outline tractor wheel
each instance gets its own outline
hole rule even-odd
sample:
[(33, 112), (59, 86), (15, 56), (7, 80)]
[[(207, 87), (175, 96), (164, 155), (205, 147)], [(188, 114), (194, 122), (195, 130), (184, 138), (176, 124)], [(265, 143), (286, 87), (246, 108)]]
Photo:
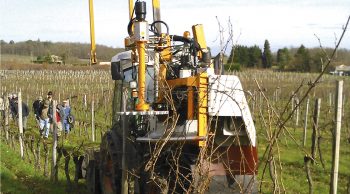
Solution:
[(101, 158), (100, 167), (100, 180), (101, 190), (103, 194), (117, 194), (121, 193), (121, 177), (122, 173), (121, 168), (121, 159), (120, 161), (121, 155), (121, 142), (113, 131), (108, 131), (104, 136), (101, 143), (100, 152), (100, 160)]
[(83, 176), (86, 180), (87, 189), (91, 192), (89, 193), (97, 194), (101, 194), (100, 188), (100, 180), (99, 175), (100, 177), (99, 164), (99, 158), (100, 154), (99, 151), (93, 150), (87, 150), (85, 154), (84, 159), (82, 165), (82, 174)]

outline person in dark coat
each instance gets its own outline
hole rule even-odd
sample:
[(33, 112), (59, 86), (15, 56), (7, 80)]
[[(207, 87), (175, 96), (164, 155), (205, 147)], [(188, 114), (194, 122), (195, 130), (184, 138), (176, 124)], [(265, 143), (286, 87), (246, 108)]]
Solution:
[(39, 121), (40, 113), (41, 109), (43, 105), (43, 99), (40, 95), (37, 100), (34, 101), (33, 106), (32, 104), (34, 114), (37, 121)]
[(17, 99), (17, 95), (15, 94), (11, 94), (9, 97), (9, 107), (11, 116), (14, 121), (16, 121), (16, 110), (15, 106), (16, 108), (15, 101), (16, 97)]
[(48, 114), (50, 119), (49, 121), (51, 125), (52, 128), (53, 124), (52, 126), (53, 120), (52, 120), (53, 118), (53, 92), (51, 91), (49, 91), (47, 95), (47, 99), (49, 102)]
[[(23, 130), (23, 134), (26, 131), (27, 127), (27, 118), (29, 115), (29, 109), (26, 103), (22, 102), (22, 118)], [(18, 105), (18, 98), (15, 98), (14, 105), (15, 103), (14, 109), (17, 120), (18, 118), (19, 120), (18, 116), (19, 118)]]

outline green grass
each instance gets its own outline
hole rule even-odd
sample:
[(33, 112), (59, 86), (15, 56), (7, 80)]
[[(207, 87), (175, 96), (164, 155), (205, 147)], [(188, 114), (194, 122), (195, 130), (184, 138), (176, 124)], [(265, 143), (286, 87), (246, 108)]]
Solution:
[[(282, 169), (282, 172), (278, 166), (279, 178), (282, 177), (285, 190), (289, 193), (308, 193), (309, 188), (304, 165), (304, 158), (305, 154), (311, 155), (311, 130), (308, 130), (307, 144), (305, 148), (306, 153), (292, 141), (290, 137), (281, 135), (278, 141), (279, 153), (274, 154), (277, 162), (279, 156)], [(322, 135), (321, 150), (325, 165), (325, 169), (323, 169), (321, 162), (319, 158), (319, 154), (317, 154), (316, 163), (311, 166), (311, 174), (313, 181), (313, 185), (314, 193), (329, 193), (329, 189), (332, 157), (332, 140), (330, 132), (326, 132)], [(339, 170), (338, 187), (338, 193), (346, 193), (347, 189), (347, 185), (350, 177), (350, 167), (349, 163), (350, 155), (350, 145), (347, 141), (346, 137), (342, 135), (341, 142)], [(265, 163), (262, 159), (262, 155), (265, 150), (267, 143), (262, 137), (262, 133), (258, 134), (259, 144), (259, 162), (263, 162), (261, 167), (259, 169), (259, 177), (261, 180), (263, 169)], [(266, 193), (270, 193), (273, 187), (267, 167), (264, 177), (263, 192)], [(295, 131), (291, 130), (291, 134), (298, 140), (302, 139), (302, 129), (298, 127)], [(301, 146), (301, 140), (299, 143)]]
[(31, 61), (35, 59), (34, 57), (28, 56), (19, 55), (11, 54), (1, 54), (1, 63), (8, 63), (6, 62), (18, 63), (25, 64), (32, 63)]
[(16, 175), (13, 171), (13, 170), (8, 168), (3, 164), (5, 163), (0, 163), (0, 172), (1, 185), (0, 190), (4, 193), (29, 193), (27, 192), (29, 188), (23, 183), (21, 181)]
[[(1, 154), (0, 161), (0, 171), (1, 185), (0, 189), (2, 193), (21, 194), (25, 194), (50, 193), (54, 194), (67, 193), (68, 189), (66, 183), (65, 178), (63, 174), (62, 167), (60, 168), (61, 172), (59, 173), (58, 182), (55, 183), (51, 181), (49, 177), (45, 177), (42, 170), (38, 170), (33, 167), (33, 164), (28, 163), (28, 160), (22, 160), (19, 155), (19, 153), (15, 151), (2, 141), (0, 141), (0, 148)], [(81, 182), (79, 185), (74, 187), (69, 191), (72, 193), (87, 193)], [(71, 174), (71, 179), (74, 178)]]
[(63, 182), (59, 182), (57, 185), (50, 182), (48, 178), (43, 176), (41, 172), (36, 171), (33, 167), (33, 165), (29, 164), (25, 161), (20, 158), (19, 153), (14, 152), (11, 148), (2, 142), (0, 143), (1, 155), (1, 191), (4, 193), (64, 193)]

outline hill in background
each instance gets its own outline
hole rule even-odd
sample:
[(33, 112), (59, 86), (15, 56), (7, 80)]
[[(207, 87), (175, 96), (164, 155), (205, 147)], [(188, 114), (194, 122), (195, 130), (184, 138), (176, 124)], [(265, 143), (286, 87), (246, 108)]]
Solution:
[[(90, 44), (84, 43), (55, 42), (47, 41), (41, 41), (39, 39), (35, 41), (31, 40), (16, 42), (12, 41), (8, 42), (1, 40), (0, 51), (1, 57), (0, 69), (80, 69), (84, 68), (89, 64)], [(263, 49), (256, 45), (250, 47), (243, 45), (235, 45), (232, 49), (229, 55), (224, 57), (225, 70), (234, 70), (239, 71), (245, 68), (258, 68), (271, 69), (283, 71), (312, 72), (320, 72), (333, 51), (331, 48), (307, 48), (302, 45), (298, 48), (282, 48), (275, 52), (271, 52), (268, 40), (266, 40)], [(125, 50), (122, 48), (115, 48), (102, 45), (96, 45), (96, 49), (98, 62), (109, 62), (113, 56)], [(344, 49), (338, 49), (335, 58), (326, 71), (332, 71), (336, 66), (343, 65), (350, 65), (350, 50)], [(37, 62), (43, 58), (52, 56), (53, 55), (60, 57), (60, 64), (62, 61), (64, 65), (46, 64), (47, 62), (40, 64), (34, 64), (34, 60)], [(106, 67), (98, 67), (94, 66), (89, 68), (108, 68)]]
[[(15, 61), (18, 63), (30, 63), (35, 60), (36, 60), (38, 56), (44, 56), (55, 55), (61, 57), (63, 61), (67, 64), (89, 64), (90, 44), (82, 43), (55, 42), (47, 41), (41, 41), (39, 39), (35, 41), (31, 40), (19, 42), (10, 41), (8, 43), (2, 40), (1, 41), (1, 64), (10, 63)], [(102, 45), (96, 45), (97, 49), (97, 56), (99, 61), (110, 61), (113, 56), (118, 53), (125, 49), (119, 48), (115, 48)]]

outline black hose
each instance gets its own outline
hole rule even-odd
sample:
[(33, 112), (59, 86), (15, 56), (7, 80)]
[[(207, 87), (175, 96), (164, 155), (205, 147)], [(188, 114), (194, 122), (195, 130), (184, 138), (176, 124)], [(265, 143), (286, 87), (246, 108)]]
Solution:
[(169, 28), (167, 24), (163, 21), (159, 20), (155, 21), (149, 26), (151, 26), (151, 30), (154, 34), (158, 36), (160, 35), (159, 31), (160, 30), (156, 28), (155, 24), (160, 23), (165, 25), (167, 29), (167, 34), (169, 34)]
[[(193, 43), (191, 46), (192, 51), (193, 53), (192, 52), (193, 56), (193, 66), (196, 67), (197, 65), (196, 59), (197, 51), (198, 51), (195, 44), (194, 43), (197, 41), (193, 41)], [(197, 44), (199, 45), (198, 42)]]
[(128, 35), (131, 37), (133, 34), (132, 28), (134, 21), (135, 23), (136, 18), (132, 18), (129, 22), (127, 27)]
[[(136, 19), (137, 18), (132, 18), (134, 14), (135, 10), (135, 6), (134, 5), (133, 10), (131, 16), (131, 18), (129, 22), (127, 27), (128, 35), (131, 36), (133, 35), (132, 28), (133, 24)], [(139, 2), (139, 0), (138, 0), (134, 3)]]
[(174, 40), (172, 41), (178, 41), (190, 44), (191, 55), (192, 54), (194, 56), (193, 61), (194, 66), (196, 66), (197, 63), (196, 60), (197, 51), (202, 51), (202, 50), (199, 43), (196, 41), (192, 39), (187, 38), (182, 36), (174, 35), (169, 36)]
[(169, 37), (173, 39), (173, 41), (178, 41), (190, 44), (192, 44), (192, 47), (196, 49), (197, 51), (201, 51), (202, 50), (199, 43), (195, 41), (192, 39), (187, 38), (182, 36), (174, 35), (172, 35)]
[(173, 39), (173, 41), (178, 41), (186, 43), (189, 43), (193, 42), (189, 39), (185, 37), (176, 35), (172, 35), (169, 37)]

